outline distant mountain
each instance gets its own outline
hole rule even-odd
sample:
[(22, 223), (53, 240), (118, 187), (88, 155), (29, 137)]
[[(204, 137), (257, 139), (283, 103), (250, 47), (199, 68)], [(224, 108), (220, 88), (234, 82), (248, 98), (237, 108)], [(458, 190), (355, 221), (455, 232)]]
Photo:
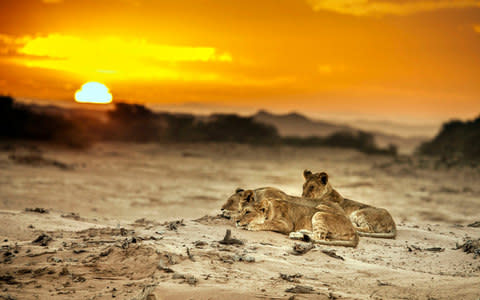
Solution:
[[(275, 126), (281, 136), (294, 136), (303, 137), (316, 136), (323, 137), (341, 131), (352, 132), (356, 132), (363, 129), (351, 127), (350, 125), (340, 124), (319, 120), (313, 120), (305, 116), (295, 112), (286, 114), (274, 114), (264, 110), (261, 110), (252, 116), (256, 121)], [(398, 147), (400, 152), (405, 153), (412, 153), (418, 145), (428, 140), (428, 137), (405, 137), (376, 130), (364, 130), (374, 134), (378, 146), (384, 147), (390, 144), (394, 144)]]
[(434, 122), (419, 124), (411, 124), (392, 121), (386, 120), (356, 120), (351, 122), (354, 123), (356, 128), (368, 131), (375, 131), (380, 130), (385, 133), (406, 137), (428, 137), (429, 139), (435, 136), (439, 131), (441, 126), (440, 122)]
[[(154, 122), (134, 113), (132, 118), (136, 120), (135, 124), (122, 121), (124, 132), (132, 132), (131, 136), (139, 136), (138, 132), (146, 133), (141, 140), (155, 139), (159, 137), (146, 134), (153, 131), (161, 131), (164, 136), (168, 130), (173, 131), (171, 138), (176, 137), (180, 141), (182, 136), (188, 140), (205, 138), (206, 131), (211, 135), (223, 133), (218, 130), (227, 126), (221, 122), (225, 122), (233, 126), (233, 129), (242, 129), (252, 125), (254, 130), (247, 130), (246, 136), (254, 136), (259, 134), (256, 130), (264, 130), (270, 132), (272, 137), (326, 137), (339, 132), (356, 133), (361, 130), (371, 133), (375, 138), (377, 146), (385, 148), (390, 144), (396, 145), (400, 153), (410, 153), (422, 143), (429, 139), (425, 137), (404, 137), (391, 133), (390, 127), (395, 127), (396, 123), (380, 124), (381, 131), (373, 127), (369, 130), (360, 125), (354, 126), (321, 120), (314, 120), (295, 112), (284, 114), (274, 114), (264, 110), (261, 110), (249, 117), (243, 117), (236, 114), (222, 114), (196, 115), (192, 114), (151, 111), (158, 120)], [(149, 109), (141, 105), (123, 105), (118, 103), (103, 109), (95, 109), (91, 107), (63, 107), (51, 105), (24, 104), (13, 105), (19, 109), (27, 110), (34, 116), (39, 118), (45, 116), (52, 119), (46, 120), (53, 123), (59, 119), (50, 117), (62, 117), (63, 122), (69, 122), (76, 126), (80, 126), (85, 133), (94, 132), (101, 137), (94, 137), (101, 140), (106, 137), (112, 138), (114, 135), (105, 131), (119, 132), (118, 127), (111, 124), (112, 113), (123, 107), (133, 109), (132, 113), (139, 108), (150, 111)], [(136, 132), (135, 125), (136, 124), (151, 126), (146, 130), (140, 130)], [(275, 134), (268, 128), (264, 128), (264, 124), (274, 127)], [(215, 130), (201, 126), (212, 125)], [(32, 130), (41, 125), (31, 126)], [(251, 120), (261, 124), (251, 124)], [(131, 137), (127, 135), (121, 139)], [(19, 123), (20, 128), (25, 126)], [(169, 123), (167, 127), (164, 122)]]
[(295, 112), (284, 114), (273, 114), (264, 110), (261, 110), (254, 115), (253, 116), (254, 120), (260, 122), (272, 125), (276, 127), (280, 135), (285, 136), (297, 136), (301, 137), (316, 136), (326, 136), (339, 131), (356, 131), (355, 129), (346, 125), (336, 124), (323, 121), (314, 121), (305, 116)]

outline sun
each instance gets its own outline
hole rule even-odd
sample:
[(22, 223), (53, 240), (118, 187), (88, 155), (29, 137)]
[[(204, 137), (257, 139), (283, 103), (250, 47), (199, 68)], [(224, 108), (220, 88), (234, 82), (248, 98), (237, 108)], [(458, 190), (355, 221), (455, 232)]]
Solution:
[(75, 101), (79, 103), (87, 103), (106, 104), (111, 103), (113, 98), (111, 93), (110, 93), (108, 88), (104, 84), (97, 82), (88, 82), (83, 84), (81, 88), (75, 92)]

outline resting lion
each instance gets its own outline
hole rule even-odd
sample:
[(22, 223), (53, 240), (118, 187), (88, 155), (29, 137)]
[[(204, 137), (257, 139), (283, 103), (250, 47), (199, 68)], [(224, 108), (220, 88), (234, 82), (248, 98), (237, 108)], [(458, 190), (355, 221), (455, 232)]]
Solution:
[[(242, 202), (249, 194), (243, 189), (237, 188), (234, 194), (229, 197), (226, 202), (221, 209), (223, 217), (230, 218), (234, 218), (238, 217), (242, 209)], [(270, 187), (264, 187), (253, 190), (253, 192), (260, 197), (276, 198), (285, 199), (288, 195), (278, 189)]]
[(221, 209), (223, 217), (230, 218), (234, 219), (238, 217), (243, 208), (243, 205), (249, 202), (246, 200), (253, 199), (268, 199), (285, 200), (309, 206), (314, 207), (318, 205), (318, 201), (314, 199), (310, 199), (308, 198), (291, 196), (276, 188), (270, 187), (264, 187), (251, 190), (245, 190), (241, 188), (237, 188), (234, 194), (229, 197)]
[[(243, 192), (244, 198), (242, 203), (243, 209), (237, 221), (237, 226), (256, 231), (272, 231), (285, 234), (289, 234), (290, 238), (302, 239), (307, 238), (313, 242), (325, 245), (356, 247), (358, 243), (358, 235), (350, 222), (339, 205), (335, 203), (326, 201), (322, 202), (312, 202), (305, 198), (305, 203), (312, 203), (317, 206), (296, 203), (292, 201), (270, 197), (259, 196), (254, 191), (250, 190)], [(299, 200), (298, 197), (293, 197), (289, 196), (293, 199)]]
[(338, 203), (343, 209), (352, 222), (355, 229), (360, 236), (383, 238), (396, 238), (396, 226), (394, 220), (387, 210), (382, 208), (378, 208), (352, 200), (343, 198), (331, 185), (328, 179), (328, 174), (324, 172), (313, 174), (310, 170), (305, 170), (304, 173), (305, 182), (303, 186), (303, 197), (310, 198), (320, 199), (324, 201), (330, 201)]

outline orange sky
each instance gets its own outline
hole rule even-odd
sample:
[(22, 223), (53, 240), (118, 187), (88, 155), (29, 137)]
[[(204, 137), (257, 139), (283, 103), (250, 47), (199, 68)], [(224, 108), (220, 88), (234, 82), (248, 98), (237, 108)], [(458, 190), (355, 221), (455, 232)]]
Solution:
[(276, 111), (299, 111), (313, 115), (338, 114), (422, 120), (441, 120), (453, 117), (470, 118), (480, 114), (480, 0), (470, 0), (217, 0), (158, 1), (148, 0), (21, 0), (0, 1), (0, 93), (20, 97), (72, 101), (76, 90), (86, 81), (100, 81), (108, 86), (115, 99), (124, 99), (135, 102), (169, 105), (188, 103), (244, 109), (265, 108)]

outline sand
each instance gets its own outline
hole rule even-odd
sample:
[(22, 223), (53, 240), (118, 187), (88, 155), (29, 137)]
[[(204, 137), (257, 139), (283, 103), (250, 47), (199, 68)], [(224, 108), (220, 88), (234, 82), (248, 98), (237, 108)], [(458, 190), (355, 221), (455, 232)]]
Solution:
[[(478, 299), (480, 295), (480, 259), (455, 247), (457, 243), (480, 238), (480, 228), (466, 226), (480, 220), (480, 170), (466, 167), (447, 168), (429, 160), (368, 156), (354, 151), (323, 148), (318, 149), (274, 148), (224, 144), (180, 145), (155, 145), (99, 144), (85, 151), (75, 151), (42, 145), (20, 144), (4, 145), (0, 154), (0, 299), (179, 299)], [(331, 182), (344, 196), (388, 209), (398, 224), (398, 237), (394, 240), (362, 237), (357, 248), (316, 246), (303, 255), (294, 255), (293, 246), (301, 243), (274, 232), (251, 232), (235, 228), (232, 221), (217, 216), (221, 205), (236, 188), (277, 187), (292, 195), (300, 195), (303, 181), (302, 174), (304, 168), (329, 172)], [(229, 228), (234, 238), (242, 240), (244, 245), (224, 245), (220, 243)], [(11, 159), (13, 153), (17, 158), (35, 154), (42, 159)]]

